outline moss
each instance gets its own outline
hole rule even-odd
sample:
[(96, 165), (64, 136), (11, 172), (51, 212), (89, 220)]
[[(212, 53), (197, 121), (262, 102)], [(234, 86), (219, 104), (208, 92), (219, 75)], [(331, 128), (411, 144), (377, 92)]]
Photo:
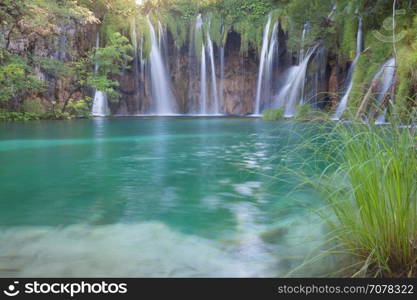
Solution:
[(297, 115), (296, 113), (295, 119), (298, 121), (304, 122), (308, 121), (319, 122), (324, 122), (330, 120), (330, 118), (329, 114), (323, 111), (315, 109), (311, 105), (307, 104), (302, 104), (298, 106)]
[(278, 121), (284, 119), (284, 109), (280, 108), (281, 109), (269, 109), (264, 111), (263, 114), (263, 120), (268, 121)]
[(348, 59), (353, 60), (356, 54), (356, 44), (358, 28), (358, 18), (354, 17), (354, 15), (350, 15), (345, 17), (342, 27), (342, 31), (340, 45), (340, 50), (342, 56)]

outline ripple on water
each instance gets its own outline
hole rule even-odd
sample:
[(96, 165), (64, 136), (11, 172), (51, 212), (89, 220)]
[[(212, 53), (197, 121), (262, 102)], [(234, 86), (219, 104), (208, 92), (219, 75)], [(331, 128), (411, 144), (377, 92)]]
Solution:
[(254, 196), (256, 190), (260, 188), (262, 185), (262, 183), (261, 182), (251, 181), (250, 182), (246, 182), (241, 184), (234, 184), (233, 187), (235, 191), (241, 195), (249, 197)]

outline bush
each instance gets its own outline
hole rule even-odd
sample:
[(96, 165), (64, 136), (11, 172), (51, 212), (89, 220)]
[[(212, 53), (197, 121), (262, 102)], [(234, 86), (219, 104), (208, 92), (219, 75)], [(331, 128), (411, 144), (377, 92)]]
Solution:
[(268, 121), (276, 121), (284, 119), (284, 109), (280, 108), (281, 109), (269, 109), (264, 111), (263, 114), (263, 120)]
[(302, 104), (298, 106), (297, 115), (296, 113), (295, 119), (298, 121), (309, 121), (324, 122), (330, 120), (329, 115), (325, 112), (318, 109), (314, 109), (311, 105), (307, 104)]
[(39, 115), (34, 113), (16, 112), (0, 112), (0, 121), (11, 122), (22, 121), (39, 120), (40, 118), (40, 116)]
[(43, 104), (42, 105), (42, 100), (38, 98), (34, 98), (32, 99), (27, 99), (23, 102), (22, 107), (23, 112), (30, 113), (35, 113), (33, 114), (41, 115), (45, 113), (45, 108)]
[(89, 98), (91, 99), (74, 100), (70, 100), (67, 105), (67, 111), (72, 115), (70, 116), (81, 117), (89, 117), (90, 115), (89, 103), (93, 99)]
[(347, 126), (340, 123), (320, 146), (316, 146), (315, 152), (318, 164), (324, 162), (327, 166), (320, 176), (310, 174), (304, 177), (306, 183), (312, 184), (320, 191), (328, 202), (333, 216), (324, 216), (334, 230), (336, 243), (343, 246), (346, 252), (358, 261), (351, 267), (353, 276), (408, 277), (417, 276), (417, 155), (414, 129), (399, 129), (395, 126), (381, 128), (359, 125)]

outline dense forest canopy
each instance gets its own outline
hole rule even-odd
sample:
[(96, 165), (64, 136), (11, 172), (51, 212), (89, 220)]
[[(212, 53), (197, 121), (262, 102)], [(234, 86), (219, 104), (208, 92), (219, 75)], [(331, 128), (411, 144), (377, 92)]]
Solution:
[[(397, 1), (394, 9), (392, 0), (310, 0), (150, 0), (146, 1), (124, 0), (28, 0), (24, 1), (0, 0), (0, 108), (4, 111), (18, 111), (37, 112), (45, 110), (45, 102), (41, 94), (46, 90), (45, 78), (40, 78), (39, 71), (55, 78), (64, 78), (72, 83), (72, 89), (66, 96), (64, 103), (49, 103), (46, 109), (54, 116), (88, 114), (89, 98), (74, 97), (83, 89), (98, 89), (108, 92), (114, 102), (118, 97), (116, 76), (129, 66), (137, 41), (142, 41), (144, 56), (150, 55), (150, 43), (147, 17), (154, 23), (161, 22), (169, 31), (179, 49), (189, 43), (192, 27), (200, 13), (204, 23), (203, 30), (209, 32), (214, 43), (218, 46), (225, 45), (230, 31), (239, 34), (241, 54), (260, 51), (264, 27), (268, 16), (278, 22), (288, 38), (286, 43), (289, 50), (295, 53), (300, 50), (303, 28), (308, 24), (309, 32), (303, 46), (307, 47), (319, 42), (326, 47), (341, 65), (352, 61), (355, 55), (355, 47), (359, 16), (363, 18), (365, 50), (358, 63), (352, 98), (357, 99), (365, 93), (362, 82), (369, 82), (382, 62), (395, 55), (399, 55), (397, 76), (398, 86), (396, 93), (400, 109), (406, 112), (417, 96), (417, 2), (412, 0)], [(59, 52), (62, 43), (51, 42), (64, 34), (63, 29), (67, 26), (95, 26), (100, 28), (100, 48), (85, 48), (77, 53), (69, 53), (65, 58), (50, 54), (55, 50)], [(392, 24), (399, 37), (393, 48), (392, 40), (384, 41), (384, 37), (393, 35)], [(40, 53), (37, 49), (41, 43), (50, 43), (49, 53)], [(26, 40), (20, 45), (12, 45), (12, 41), (20, 40), (22, 36)], [(37, 99), (25, 108), (28, 98)], [(94, 66), (99, 63), (101, 67), (96, 71)], [(352, 105), (359, 105), (358, 101), (352, 101)], [(391, 19), (394, 14), (395, 22)]]

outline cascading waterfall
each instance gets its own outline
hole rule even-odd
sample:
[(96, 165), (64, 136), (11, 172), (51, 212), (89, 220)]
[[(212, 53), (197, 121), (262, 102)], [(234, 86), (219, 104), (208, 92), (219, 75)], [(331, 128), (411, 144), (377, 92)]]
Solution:
[(356, 52), (356, 56), (349, 69), (348, 74), (348, 86), (344, 95), (340, 101), (339, 106), (338, 106), (334, 115), (331, 120), (340, 120), (347, 107), (348, 100), (353, 87), (353, 79), (354, 71), (363, 49), (362, 43), (363, 37), (363, 28), (362, 19), (363, 18), (359, 17), (359, 21), (357, 37)]
[(154, 112), (159, 115), (172, 115), (176, 113), (176, 100), (171, 90), (171, 86), (169, 78), (166, 69), (164, 65), (163, 60), (156, 35), (155, 30), (148, 16), (147, 21), (149, 26), (151, 42), (151, 50), (149, 59), (150, 63), (151, 73), (152, 91), (152, 95), (155, 103), (155, 107)]
[(304, 94), (306, 75), (308, 65), (311, 57), (314, 53), (318, 47), (317, 45), (308, 49), (303, 61), (297, 66), (292, 67), (289, 71), (287, 76), (286, 83), (281, 91), (278, 96), (278, 102), (285, 104), (285, 117), (288, 118), (294, 117), (296, 112), (296, 108), (298, 103), (304, 103)]
[[(220, 106), (222, 111), (224, 111), (225, 107), (224, 108), (225, 102), (224, 104), (225, 84), (225, 47), (223, 44), (219, 45), (220, 69), (220, 79), (219, 96)], [(222, 25), (221, 30), (221, 36), (224, 36), (224, 25)]]
[(269, 15), (268, 18), (267, 24), (265, 25), (263, 37), (262, 48), (260, 56), (260, 65), (259, 69), (257, 87), (255, 105), (255, 109), (254, 113), (255, 115), (259, 115), (260, 114), (261, 104), (261, 93), (263, 77), (265, 65), (265, 62), (268, 49), (268, 40), (271, 22), (271, 15)]
[(278, 56), (279, 51), (278, 38), (278, 23), (275, 23), (272, 32), (268, 53), (266, 63), (265, 74), (263, 79), (265, 84), (263, 89), (265, 94), (264, 98), (268, 103), (268, 107), (270, 107), (272, 103), (272, 96), (274, 91), (272, 87), (273, 81), (273, 73), (274, 69), (275, 61)]
[(310, 63), (307, 71), (305, 99), (305, 102), (310, 104), (316, 108), (320, 108), (322, 104), (322, 100), (326, 98), (324, 96), (326, 89), (327, 73), (328, 53), (326, 47), (319, 47), (316, 52)]
[(221, 107), (224, 107), (224, 96), (225, 90), (224, 92), (225, 82), (225, 50), (224, 46), (221, 46), (220, 49), (220, 78), (219, 99)]
[[(386, 62), (384, 64), (375, 76), (373, 82), (379, 79), (380, 83), (376, 96), (376, 105), (381, 107), (382, 102), (392, 86), (394, 81), (396, 69), (396, 62), (395, 58), (391, 58)], [(386, 116), (388, 111), (387, 107), (376, 119), (376, 124), (386, 124)], [(376, 109), (371, 109), (371, 116), (376, 112)]]
[[(203, 115), (207, 115), (208, 111), (207, 94), (207, 78), (206, 51), (204, 42), (204, 38), (201, 46), (200, 69), (200, 85), (199, 106), (199, 110), (198, 114)], [(199, 34), (203, 35), (203, 22), (201, 14), (199, 14), (196, 19), (195, 28), (195, 35), (194, 42), (195, 44), (194, 46), (195, 48), (198, 41), (197, 37)]]
[(300, 51), (299, 60), (300, 64), (304, 59), (305, 53), (305, 44), (307, 33), (308, 33), (310, 29), (310, 25), (307, 23), (305, 23), (303, 27), (303, 29), (301, 39), (301, 46)]
[[(110, 110), (108, 106), (108, 102), (107, 95), (106, 93), (98, 90), (95, 91), (95, 92), (93, 104), (91, 113), (93, 116), (100, 117), (104, 117), (110, 115)], [(100, 39), (99, 32), (97, 33), (96, 44), (96, 48), (97, 50), (100, 46)], [(95, 68), (95, 74), (97, 74), (99, 70), (99, 65), (100, 64), (96, 63)]]
[(213, 106), (212, 113), (215, 115), (219, 115), (220, 113), (219, 100), (217, 84), (216, 71), (214, 58), (214, 54), (213, 45), (210, 35), (209, 31), (207, 34), (208, 52), (210, 58), (211, 66), (211, 72), (212, 92)]
[[(201, 43), (202, 48), (200, 62), (200, 92), (199, 103), (200, 108), (198, 114), (203, 115), (221, 115), (221, 106), (219, 96), (222, 92), (219, 91), (218, 87), (213, 43), (209, 32), (204, 32), (203, 27), (203, 20), (200, 13), (197, 17), (195, 25), (195, 36), (201, 35), (202, 38)], [(210, 63), (210, 74), (211, 86), (209, 91), (208, 79), (207, 58)], [(220, 90), (224, 88), (221, 77)], [(196, 37), (194, 43), (201, 42)], [(224, 74), (224, 65), (221, 69), (222, 74)], [(210, 29), (210, 21), (208, 24), (208, 29)], [(225, 64), (221, 60), (221, 64)], [(194, 45), (195, 48), (198, 45)]]
[(207, 83), (206, 76), (207, 78), (206, 61), (206, 54), (205, 47), (203, 44), (202, 46), (201, 60), (200, 77), (200, 83), (201, 81), (200, 90), (200, 114), (206, 115), (207, 113), (207, 88), (206, 81)]
[(271, 37), (270, 35), (272, 20), (272, 16), (269, 14), (268, 19), (264, 29), (262, 47), (260, 57), (260, 62), (257, 85), (255, 104), (254, 115), (260, 115), (262, 108), (264, 100), (271, 102), (271, 85), (273, 70), (274, 62), (277, 57), (278, 51), (278, 23), (275, 23), (273, 27)]

